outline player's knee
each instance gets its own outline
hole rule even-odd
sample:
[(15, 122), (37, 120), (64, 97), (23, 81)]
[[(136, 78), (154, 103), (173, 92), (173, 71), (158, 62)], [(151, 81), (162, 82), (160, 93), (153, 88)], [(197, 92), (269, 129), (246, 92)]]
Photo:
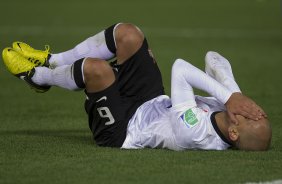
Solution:
[(141, 47), (139, 46), (143, 43), (144, 37), (144, 36), (141, 30), (136, 26), (132, 24), (126, 23), (122, 23), (117, 26), (115, 33), (115, 37), (116, 43), (117, 45), (122, 44), (130, 45), (132, 47)]
[(107, 62), (107, 61), (96, 59), (88, 58), (84, 61), (83, 72), (85, 83), (87, 83), (87, 81), (96, 80), (102, 79), (108, 76), (108, 75), (112, 75), (113, 72), (110, 66)]

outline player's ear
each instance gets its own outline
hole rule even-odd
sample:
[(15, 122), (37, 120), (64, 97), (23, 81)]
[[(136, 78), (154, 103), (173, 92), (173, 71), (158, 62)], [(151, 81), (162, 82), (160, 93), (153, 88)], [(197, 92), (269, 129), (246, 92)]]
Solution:
[(229, 138), (233, 141), (237, 141), (239, 137), (239, 133), (237, 128), (234, 126), (232, 126), (228, 128), (228, 130)]

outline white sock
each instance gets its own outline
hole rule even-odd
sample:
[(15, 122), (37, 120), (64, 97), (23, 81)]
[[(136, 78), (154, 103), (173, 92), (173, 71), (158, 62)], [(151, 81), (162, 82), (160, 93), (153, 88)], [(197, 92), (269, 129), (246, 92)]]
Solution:
[(87, 39), (79, 44), (74, 48), (65, 52), (60, 53), (56, 54), (52, 54), (49, 60), (49, 61), (51, 68), (53, 68), (64, 65), (70, 65), (74, 63), (76, 61), (83, 58), (89, 57), (93, 58), (97, 58), (105, 60), (108, 60), (114, 57), (115, 55), (108, 49), (105, 38), (105, 31), (103, 31)]
[(72, 65), (63, 65), (65, 66), (61, 66), (54, 69), (50, 69), (46, 67), (36, 67), (35, 69), (35, 73), (32, 78), (32, 81), (37, 84), (39, 85), (43, 85), (56, 86), (70, 90), (79, 90), (82, 88), (79, 88), (75, 82), (73, 75), (72, 69)]

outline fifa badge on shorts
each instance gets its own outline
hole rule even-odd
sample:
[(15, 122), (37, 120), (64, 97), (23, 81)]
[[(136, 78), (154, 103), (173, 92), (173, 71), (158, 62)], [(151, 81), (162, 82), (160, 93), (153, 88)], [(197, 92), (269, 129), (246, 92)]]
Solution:
[(196, 116), (192, 110), (193, 109), (188, 109), (181, 117), (183, 121), (189, 128), (195, 126), (198, 122), (198, 120)]

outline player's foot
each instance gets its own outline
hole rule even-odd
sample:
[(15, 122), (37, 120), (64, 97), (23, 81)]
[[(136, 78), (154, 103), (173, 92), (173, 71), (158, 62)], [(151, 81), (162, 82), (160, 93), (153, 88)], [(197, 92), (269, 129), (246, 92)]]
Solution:
[(32, 63), (21, 54), (16, 51), (12, 48), (5, 48), (2, 53), (3, 60), (9, 72), (13, 74), (15, 76), (23, 80), (28, 83), (29, 86), (37, 92), (43, 93), (44, 92), (48, 91), (50, 88), (50, 86), (41, 86), (34, 83), (31, 79), (35, 72), (35, 70), (36, 64)]
[(234, 81), (234, 77), (233, 75), (231, 66), (228, 60), (222, 56), (218, 53), (216, 52), (210, 51), (206, 53), (205, 60), (205, 70), (207, 74), (215, 79), (221, 83), (228, 78), (232, 78)]
[(31, 62), (35, 64), (37, 66), (44, 66), (49, 67), (49, 63), (48, 61), (51, 55), (50, 56), (49, 48), (50, 50), (49, 46), (45, 46), (46, 48), (46, 50), (45, 51), (39, 50), (37, 50), (33, 48), (27, 44), (22, 42), (17, 41), (13, 43), (13, 49), (15, 50), (24, 56)]

